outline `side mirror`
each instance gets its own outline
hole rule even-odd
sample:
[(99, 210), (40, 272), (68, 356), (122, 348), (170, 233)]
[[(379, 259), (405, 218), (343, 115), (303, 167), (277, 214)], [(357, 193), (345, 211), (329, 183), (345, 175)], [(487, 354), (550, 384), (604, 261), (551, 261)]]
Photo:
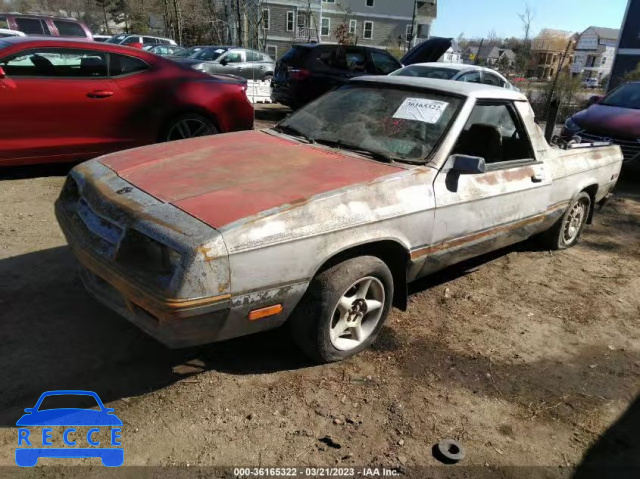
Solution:
[(449, 157), (449, 161), (451, 165), (451, 170), (463, 174), (478, 174), (486, 172), (486, 166), (484, 158), (459, 154), (455, 154)]
[(228, 60), (225, 58), (223, 58), (220, 62), (220, 63), (222, 66), (226, 66), (228, 64)]
[(2, 67), (0, 67), (0, 79), (2, 79), (6, 78), (6, 74)]
[(27, 413), (32, 413), (34, 409), (32, 408), (26, 408), (23, 410)]
[(594, 104), (599, 102), (603, 97), (600, 95), (594, 95), (590, 97), (588, 101), (588, 106), (590, 106)]
[(133, 48), (140, 49), (141, 51), (144, 47), (145, 46), (141, 43), (131, 43), (126, 45), (126, 46)]

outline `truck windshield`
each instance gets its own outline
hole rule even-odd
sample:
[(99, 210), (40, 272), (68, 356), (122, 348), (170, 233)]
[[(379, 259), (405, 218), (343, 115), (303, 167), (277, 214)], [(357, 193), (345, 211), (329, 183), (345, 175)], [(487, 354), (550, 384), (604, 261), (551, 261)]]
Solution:
[(310, 141), (355, 151), (370, 152), (372, 157), (414, 163), (425, 163), (457, 114), (462, 99), (442, 93), (389, 87), (350, 85), (328, 93), (295, 113), (275, 127), (286, 133), (296, 134)]
[(602, 105), (633, 109), (640, 109), (640, 83), (629, 83), (618, 88), (613, 91), (602, 101), (599, 103)]

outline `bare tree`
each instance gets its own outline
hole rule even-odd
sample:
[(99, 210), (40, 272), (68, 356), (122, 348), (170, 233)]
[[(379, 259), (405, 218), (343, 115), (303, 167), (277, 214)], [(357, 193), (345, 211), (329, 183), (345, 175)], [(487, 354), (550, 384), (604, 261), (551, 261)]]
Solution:
[(528, 42), (530, 38), (531, 27), (535, 17), (530, 5), (526, 2), (524, 12), (517, 14), (523, 24), (524, 38), (525, 42)]

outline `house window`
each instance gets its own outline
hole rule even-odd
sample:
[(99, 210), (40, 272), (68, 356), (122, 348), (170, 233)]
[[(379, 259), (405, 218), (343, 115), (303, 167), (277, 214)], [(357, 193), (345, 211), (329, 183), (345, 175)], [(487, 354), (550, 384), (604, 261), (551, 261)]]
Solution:
[(262, 14), (262, 19), (263, 29), (265, 30), (269, 30), (270, 26), (270, 20), (269, 9), (263, 9)]
[(273, 60), (277, 59), (277, 46), (275, 45), (267, 45), (266, 48), (266, 52)]
[(602, 61), (601, 65), (604, 66), (606, 63), (606, 57), (602, 57)]
[(351, 19), (353, 20), (349, 20), (349, 34), (355, 35), (357, 32), (357, 20)]
[(295, 12), (293, 11), (288, 11), (287, 14), (286, 31), (292, 31), (294, 30), (295, 20)]
[(406, 26), (405, 35), (405, 40), (409, 43), (412, 39), (413, 24), (407, 24)]
[(366, 0), (366, 6), (369, 7), (374, 7), (374, 0)]
[(322, 0), (323, 3), (335, 3), (335, 0)]
[(363, 38), (365, 39), (369, 39), (369, 40), (373, 38), (373, 22), (371, 21), (365, 21), (364, 24), (364, 29)]
[(321, 36), (329, 36), (330, 34), (330, 19), (328, 18), (322, 18), (321, 21)]

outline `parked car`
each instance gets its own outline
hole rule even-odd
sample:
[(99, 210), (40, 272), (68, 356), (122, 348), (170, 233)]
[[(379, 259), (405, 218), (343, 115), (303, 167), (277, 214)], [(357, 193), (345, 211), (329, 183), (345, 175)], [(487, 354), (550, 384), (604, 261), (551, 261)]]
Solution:
[(408, 283), (447, 266), (542, 233), (550, 249), (567, 249), (577, 242), (596, 205), (604, 201), (615, 184), (623, 158), (617, 145), (564, 150), (547, 145), (524, 94), (479, 84), (386, 75), (356, 79), (309, 104), (272, 129), (236, 133), (113, 154), (80, 165), (72, 169), (55, 207), (60, 226), (83, 268), (81, 276), (86, 287), (97, 299), (164, 343), (176, 347), (217, 341), (275, 328), (287, 322), (294, 339), (313, 360), (326, 362), (344, 359), (371, 345), (393, 306), (407, 308)]
[(106, 41), (106, 43), (124, 45), (138, 44), (147, 45), (151, 44), (154, 45), (158, 44), (169, 45), (176, 45), (176, 43), (173, 39), (144, 35), (119, 34), (113, 36)]
[(183, 56), (181, 52), (171, 58), (194, 69), (211, 74), (232, 74), (246, 79), (265, 80), (270, 80), (274, 73), (275, 63), (273, 59), (266, 54), (254, 50), (225, 46), (208, 46), (204, 47), (193, 47), (188, 56)]
[(253, 109), (246, 96), (246, 83), (225, 77), (212, 77), (146, 52), (112, 44), (45, 38), (18, 37), (2, 39), (0, 45), (0, 166), (45, 162), (78, 161), (115, 151), (157, 142), (253, 128)]
[(12, 37), (21, 36), (27, 36), (22, 32), (8, 29), (4, 28), (0, 28), (0, 38)]
[(92, 35), (89, 29), (82, 23), (73, 18), (60, 17), (36, 14), (4, 13), (0, 13), (0, 28), (19, 31), (27, 35), (43, 36), (66, 37), (82, 38), (92, 40)]
[(632, 82), (619, 86), (604, 97), (598, 96), (592, 97), (588, 108), (577, 113), (567, 120), (560, 136), (567, 140), (571, 140), (577, 137), (584, 142), (601, 141), (610, 142), (621, 147), (624, 157), (625, 166), (640, 167), (640, 113), (640, 82)]
[(585, 88), (593, 89), (594, 88), (598, 88), (599, 86), (599, 80), (596, 78), (587, 78), (583, 80), (582, 85)]
[(386, 75), (402, 67), (399, 61), (385, 51), (375, 48), (360, 46), (349, 46), (322, 44), (296, 44), (282, 56), (276, 64), (275, 73), (271, 85), (272, 89), (271, 96), (272, 100), (295, 109), (317, 98), (333, 88), (347, 84), (350, 79), (360, 76), (369, 75)]
[(111, 38), (112, 38), (112, 35), (95, 35), (94, 33), (93, 38), (93, 40), (99, 42), (105, 42)]
[(496, 71), (485, 67), (473, 65), (446, 63), (430, 62), (413, 64), (402, 68), (391, 73), (392, 76), (404, 76), (428, 78), (476, 83), (480, 83), (510, 89), (517, 89), (506, 78)]
[(160, 44), (158, 45), (148, 45), (143, 47), (143, 50), (147, 51), (154, 54), (162, 56), (171, 56), (176, 54), (185, 48), (175, 45), (164, 45)]

